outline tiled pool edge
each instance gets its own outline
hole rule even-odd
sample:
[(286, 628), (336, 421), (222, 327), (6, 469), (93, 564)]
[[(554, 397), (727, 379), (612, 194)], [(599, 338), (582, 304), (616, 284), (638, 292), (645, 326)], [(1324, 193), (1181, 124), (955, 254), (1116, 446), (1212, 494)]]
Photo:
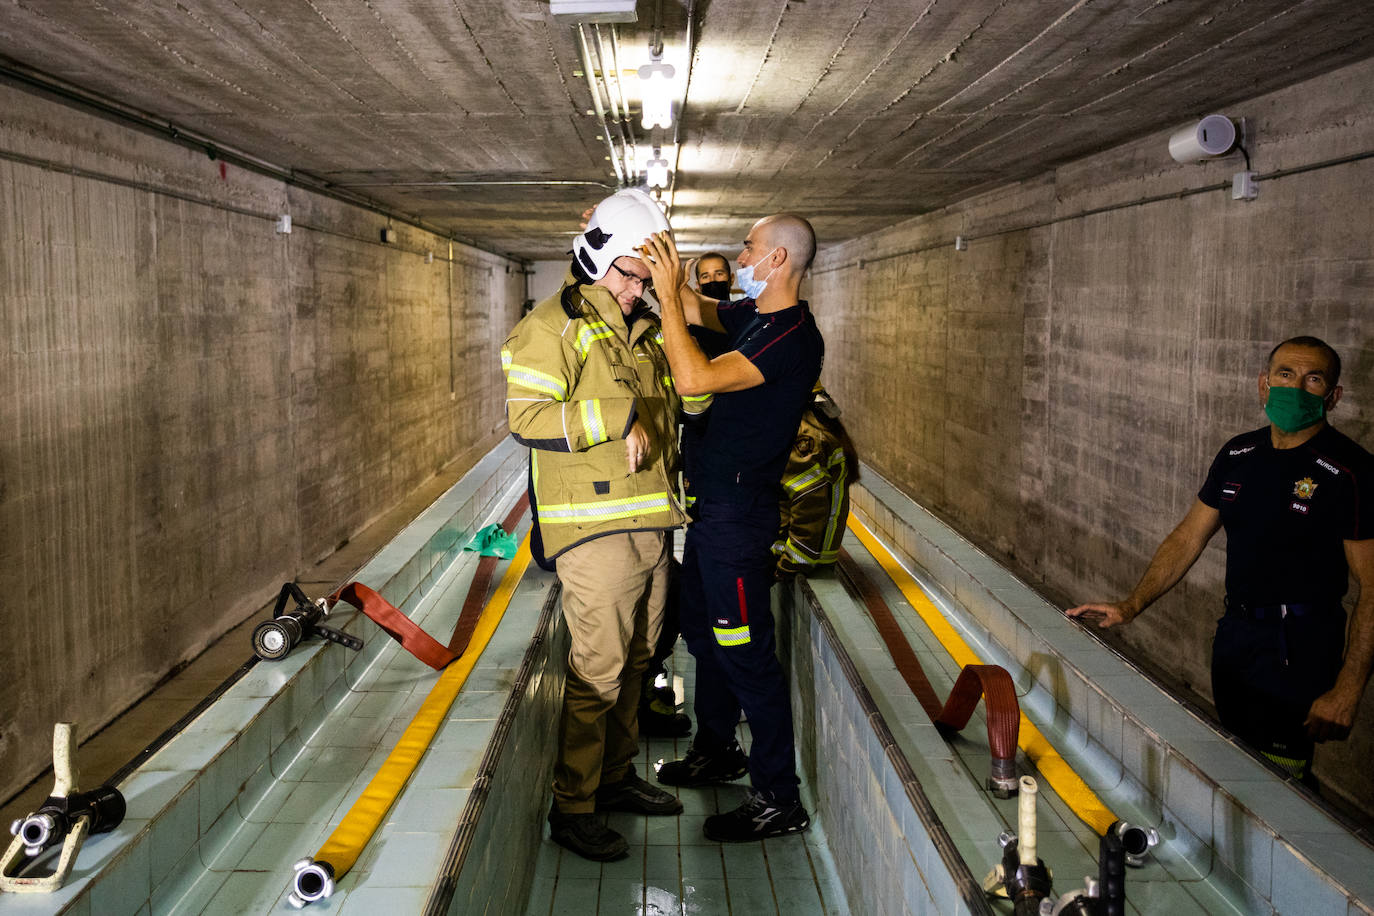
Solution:
[(855, 912), (905, 914), (993, 914), (978, 881), (958, 851), (829, 620), (810, 583), (799, 577), (792, 586), (777, 590), (779, 636), (787, 660), (803, 779), (810, 783), (849, 905)]
[(982, 637), (999, 646), (1026, 671), (1017, 677), (1025, 705), (1047, 719), (1068, 720), (1069, 745), (1060, 750), (1077, 762), (1090, 762), (1107, 785), (1153, 819), (1203, 876), (1211, 874), (1244, 901), (1249, 912), (1374, 913), (1374, 853), (1322, 811), (1182, 707), (1002, 567), (866, 466), (864, 483), (853, 488), (853, 511), (905, 561), (924, 570), (972, 616)]
[[(37, 901), (32, 895), (2, 895), (0, 911), (112, 916), (160, 911), (173, 904), (162, 885), (204, 862), (203, 843), (215, 844), (220, 819), (240, 816), (231, 806), (251, 807), (301, 747), (308, 736), (380, 650), (386, 637), (375, 633), (361, 652), (349, 652), (329, 643), (311, 642), (280, 661), (256, 665), (195, 721), (119, 785), (128, 802), (128, 814), (116, 831), (87, 840), (66, 887)], [(408, 613), (431, 588), (502, 493), (524, 473), (524, 451), (508, 439), (490, 452), (353, 576), (372, 586)], [(361, 627), (358, 614), (330, 619), (347, 632)]]
[[(559, 590), (551, 577), (537, 629), (480, 765), (478, 778), (463, 812), (457, 832), (425, 908), (427, 916), (448, 913), (483, 912), (489, 916), (525, 913), (537, 859), (528, 853), (532, 840), (542, 837), (546, 801), (556, 754), (556, 730), (547, 726), (557, 722), (561, 707), (568, 632), (558, 607)], [(513, 764), (526, 760), (524, 770)]]

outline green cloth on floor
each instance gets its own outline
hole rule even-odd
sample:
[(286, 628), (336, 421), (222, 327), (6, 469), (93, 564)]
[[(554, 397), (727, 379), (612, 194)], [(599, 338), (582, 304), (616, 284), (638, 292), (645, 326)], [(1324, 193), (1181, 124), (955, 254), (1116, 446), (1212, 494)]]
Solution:
[(518, 546), (513, 535), (505, 531), (499, 524), (493, 523), (477, 531), (464, 549), (476, 551), (485, 556), (495, 556), (505, 559), (511, 559), (515, 554)]

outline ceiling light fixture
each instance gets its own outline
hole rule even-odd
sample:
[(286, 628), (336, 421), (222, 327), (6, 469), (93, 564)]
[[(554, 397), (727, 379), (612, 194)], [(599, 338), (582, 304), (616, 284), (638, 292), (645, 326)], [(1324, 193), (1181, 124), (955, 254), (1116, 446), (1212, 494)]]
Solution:
[(654, 157), (646, 163), (646, 178), (648, 186), (652, 188), (666, 188), (669, 183), (670, 172), (668, 160), (663, 158), (658, 147), (654, 149)]
[(550, 11), (556, 21), (569, 24), (592, 23), (637, 22), (636, 0), (550, 0)]
[(652, 61), (639, 67), (638, 74), (641, 81), (642, 99), (642, 127), (647, 130), (658, 126), (665, 129), (672, 127), (675, 68), (670, 64), (663, 62), (660, 55), (655, 55)]

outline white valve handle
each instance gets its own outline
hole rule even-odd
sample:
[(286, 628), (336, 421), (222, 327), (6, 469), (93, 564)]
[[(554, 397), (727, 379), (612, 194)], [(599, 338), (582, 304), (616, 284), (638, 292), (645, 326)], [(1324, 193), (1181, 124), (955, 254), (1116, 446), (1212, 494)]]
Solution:
[(1018, 854), (1021, 865), (1033, 865), (1037, 864), (1036, 839), (1036, 797), (1038, 789), (1036, 781), (1028, 776), (1021, 776), (1019, 783), (1018, 812)]

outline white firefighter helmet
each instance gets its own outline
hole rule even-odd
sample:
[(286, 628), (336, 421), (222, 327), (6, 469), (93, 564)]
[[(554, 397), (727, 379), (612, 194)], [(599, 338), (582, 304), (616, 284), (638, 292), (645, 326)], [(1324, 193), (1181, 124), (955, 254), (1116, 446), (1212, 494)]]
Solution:
[(585, 231), (573, 241), (573, 258), (593, 281), (600, 279), (609, 271), (614, 261), (621, 256), (641, 257), (635, 250), (648, 236), (661, 231), (672, 231), (663, 212), (649, 194), (639, 189), (622, 189), (599, 203), (592, 214)]

